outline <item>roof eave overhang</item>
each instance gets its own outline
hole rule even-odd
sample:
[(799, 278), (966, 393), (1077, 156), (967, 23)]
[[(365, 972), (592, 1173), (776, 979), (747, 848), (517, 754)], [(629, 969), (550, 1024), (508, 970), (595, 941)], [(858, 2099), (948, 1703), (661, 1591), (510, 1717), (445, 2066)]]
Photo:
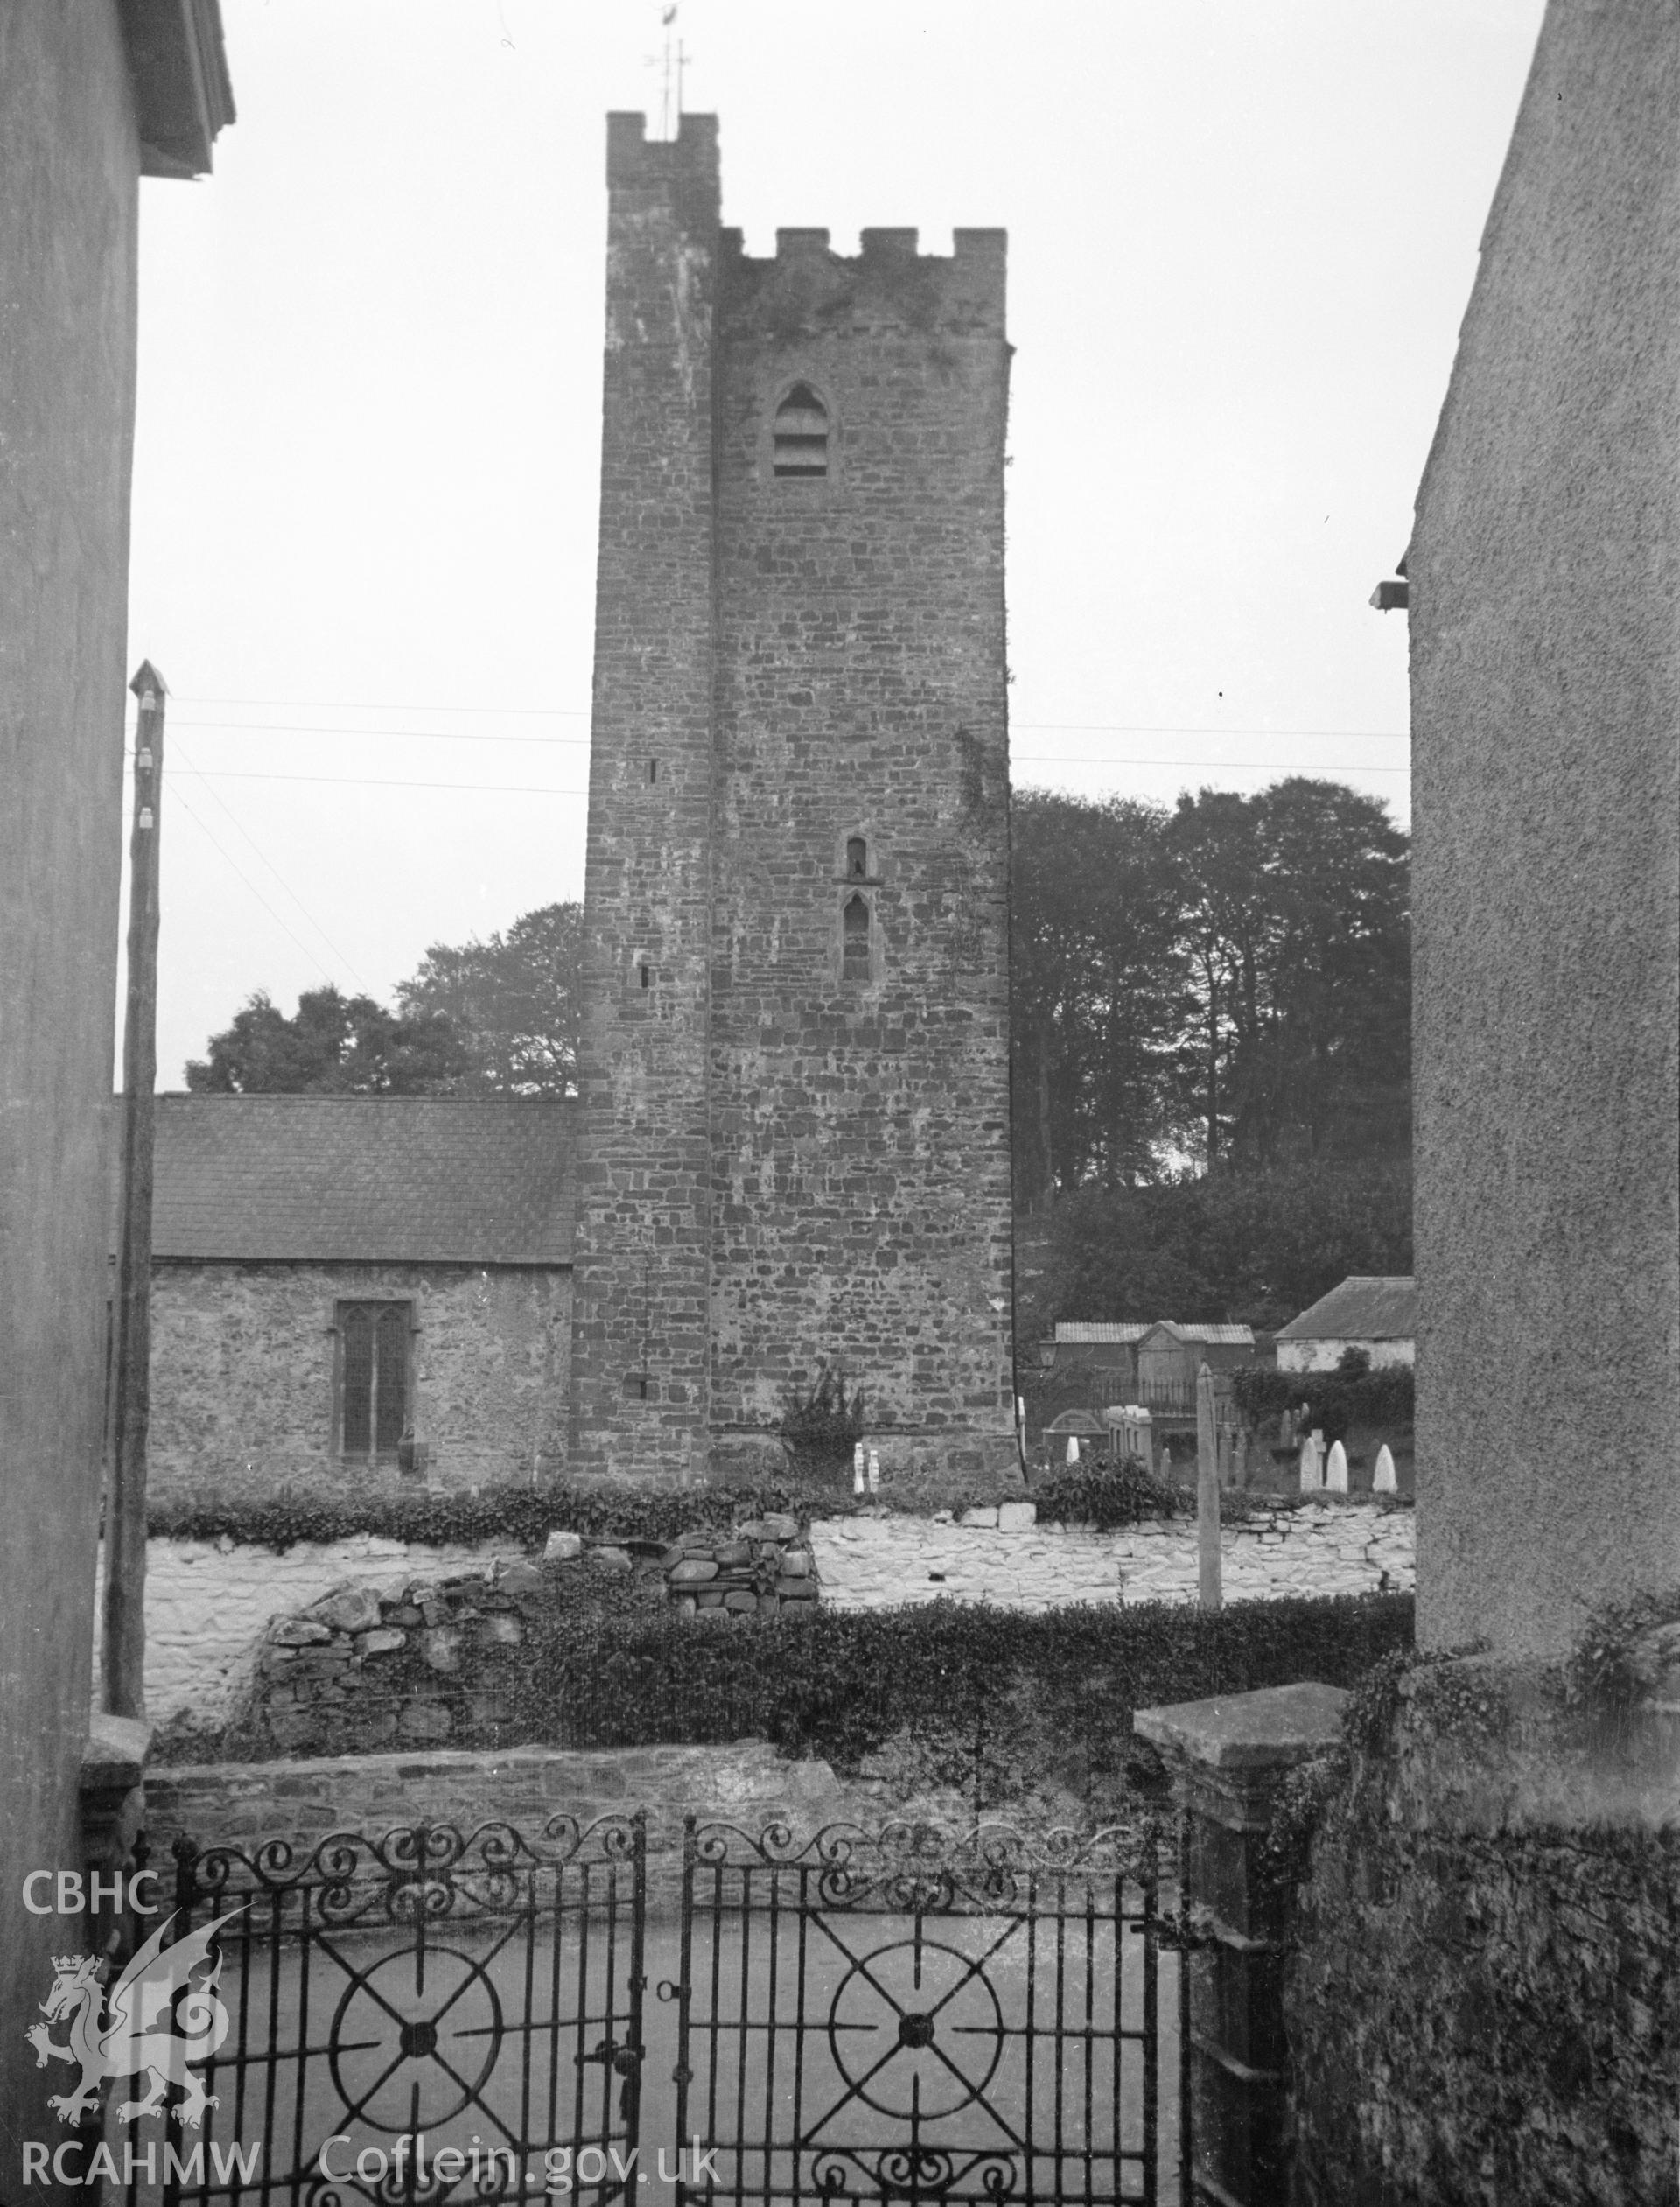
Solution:
[(119, 0), (141, 147), (142, 175), (186, 179), (211, 172), (214, 143), (220, 131), (236, 118), (218, 0)]

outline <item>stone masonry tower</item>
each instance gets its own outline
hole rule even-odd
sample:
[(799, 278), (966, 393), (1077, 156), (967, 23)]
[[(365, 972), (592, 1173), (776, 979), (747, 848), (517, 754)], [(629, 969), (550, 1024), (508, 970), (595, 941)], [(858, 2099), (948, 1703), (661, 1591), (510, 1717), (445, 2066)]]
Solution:
[(746, 258), (738, 233), (720, 228), (716, 118), (684, 115), (676, 141), (648, 143), (639, 115), (608, 119), (609, 230), (603, 467), (586, 887), (587, 1008), (572, 1367), (572, 1470), (684, 1480), (768, 1452), (791, 1389), (812, 1385), (825, 1362), (865, 1387), (869, 1432), (887, 1474), (913, 1461), (962, 1471), (1013, 1461), (1007, 997), (1007, 803), (1003, 493), (1007, 380), (1003, 232), (959, 229), (951, 259), (919, 256), (914, 230), (864, 230), (858, 259), (832, 255), (825, 230), (780, 230), (774, 260)]

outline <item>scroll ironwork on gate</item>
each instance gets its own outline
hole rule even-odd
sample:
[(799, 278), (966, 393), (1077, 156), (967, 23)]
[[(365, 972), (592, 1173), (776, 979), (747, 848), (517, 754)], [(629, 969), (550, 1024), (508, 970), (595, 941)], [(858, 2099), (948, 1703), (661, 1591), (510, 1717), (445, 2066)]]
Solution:
[(333, 2207), (424, 2207), (452, 2197), (486, 2202), (540, 2197), (546, 2189), (542, 2156), (556, 2139), (593, 2152), (604, 2181), (576, 2184), (575, 2197), (604, 2199), (623, 2189), (639, 2126), (646, 1878), (644, 1821), (640, 1814), (591, 1824), (558, 1815), (531, 1837), (504, 1823), (412, 1825), (373, 1837), (340, 1832), (304, 1851), (278, 1840), (258, 1847), (178, 1846), (172, 1944), (214, 1930), (215, 1993), (229, 2020), (224, 2044), (195, 2070), (206, 2102), (188, 2121), (178, 2106), (134, 2123), (126, 2141), (153, 2181), (130, 2184), (128, 2199), (169, 2207), (235, 2207), (239, 2202), (332, 2202)]
[(659, 1987), (678, 2007), (676, 2131), (706, 2140), (715, 2166), (705, 2185), (678, 2185), (678, 2197), (787, 2202), (850, 2199), (974, 2207), (988, 2203), (1162, 2201), (1181, 2196), (1178, 2065), (1162, 2061), (1162, 1990), (1176, 2028), (1179, 1968), (1163, 1916), (1163, 1888), (1173, 1882), (1173, 1850), (1158, 1827), (1031, 1839), (996, 1824), (960, 1838), (914, 1825), (830, 1826), (802, 1841), (778, 1825), (757, 1834), (690, 1818), (685, 1830), (679, 1978)]

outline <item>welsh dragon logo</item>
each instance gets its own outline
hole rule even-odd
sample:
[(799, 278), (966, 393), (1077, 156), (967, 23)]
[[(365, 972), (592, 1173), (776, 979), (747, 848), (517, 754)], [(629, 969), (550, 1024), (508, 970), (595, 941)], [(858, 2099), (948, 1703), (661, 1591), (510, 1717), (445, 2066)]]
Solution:
[[(242, 1911), (242, 1908), (189, 1934), (165, 1950), (162, 1941), (174, 1918), (172, 1915), (140, 1947), (109, 1992), (108, 2013), (95, 1956), (54, 1956), (55, 1979), (41, 2010), (47, 2021), (29, 2028), (25, 2035), (36, 2049), (38, 2068), (52, 2059), (80, 2065), (80, 2078), (74, 2091), (49, 2098), (48, 2105), (64, 2121), (75, 2126), (96, 2101), (99, 2087), (107, 2079), (151, 2073), (147, 2096), (124, 2104), (116, 2111), (123, 2123), (160, 2110), (172, 2084), (186, 2095), (178, 2112), (183, 2123), (197, 2127), (206, 2108), (219, 2104), (190, 2070), (218, 2051), (230, 2028), (228, 2010), (216, 1993), (222, 1962), (209, 1952), (217, 1935)], [(68, 2017), (68, 2043), (57, 2042), (49, 2035), (49, 2025)]]

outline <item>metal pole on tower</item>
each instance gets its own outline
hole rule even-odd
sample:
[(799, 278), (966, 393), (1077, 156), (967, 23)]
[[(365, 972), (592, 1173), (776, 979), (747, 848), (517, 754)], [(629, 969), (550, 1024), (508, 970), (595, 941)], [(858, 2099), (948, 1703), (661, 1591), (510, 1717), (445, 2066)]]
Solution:
[(103, 1701), (108, 1713), (134, 1719), (144, 1717), (144, 1601), (149, 1391), (160, 817), (166, 685), (148, 660), (130, 683), (137, 697), (122, 1110), (121, 1184), (110, 1428), (110, 1473), (106, 1510), (102, 1666)]

